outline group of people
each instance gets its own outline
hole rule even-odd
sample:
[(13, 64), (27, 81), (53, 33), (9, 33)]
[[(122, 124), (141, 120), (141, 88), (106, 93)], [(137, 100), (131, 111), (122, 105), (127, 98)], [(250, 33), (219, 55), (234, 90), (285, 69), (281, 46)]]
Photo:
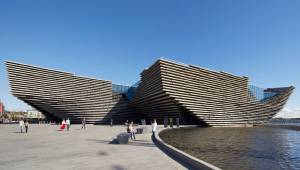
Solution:
[[(131, 139), (134, 140), (136, 139), (135, 134), (135, 132), (133, 128), (133, 121), (130, 122), (130, 124), (128, 120), (126, 120), (125, 124), (127, 127), (127, 132), (130, 136)], [(152, 133), (154, 136), (157, 131), (157, 122), (155, 118), (152, 123), (151, 121), (152, 129)]]
[(29, 132), (28, 131), (29, 124), (28, 120), (25, 120), (25, 123), (24, 120), (20, 120), (19, 123), (20, 127), (20, 131), (22, 134), (25, 127), (25, 133)]
[[(126, 120), (125, 124), (127, 127), (127, 133), (129, 133), (131, 139), (134, 140), (136, 139), (134, 130), (133, 125), (133, 121), (129, 122), (130, 121)], [(29, 123), (28, 120), (20, 120), (19, 122), (21, 134), (22, 132), (23, 134), (24, 128), (26, 133), (28, 132)], [(69, 131), (71, 124), (71, 122), (69, 118), (65, 119), (67, 120), (63, 119), (61, 123), (60, 130), (64, 130), (66, 127), (68, 132)], [(157, 130), (157, 123), (155, 118), (153, 122), (151, 122), (152, 126), (152, 132), (154, 136)], [(86, 120), (87, 119), (83, 118), (81, 124), (82, 124), (81, 129), (86, 129)], [(111, 118), (110, 123), (111, 127), (113, 125), (113, 121)]]
[[(167, 128), (169, 124), (170, 129), (171, 127), (172, 129), (174, 125), (173, 121), (173, 118), (169, 118), (165, 117), (164, 120), (164, 127)], [(180, 119), (178, 118), (176, 118), (176, 126), (179, 127), (180, 123)]]
[[(67, 131), (69, 131), (71, 124), (71, 122), (69, 118), (66, 119), (68, 120), (63, 119), (60, 127), (60, 130), (64, 130), (67, 126)], [(82, 126), (81, 125), (81, 129), (84, 129), (85, 131), (86, 127), (86, 120), (84, 117), (81, 122)]]
[(71, 123), (69, 118), (66, 119), (68, 120), (63, 119), (60, 127), (60, 130), (64, 130), (67, 126), (67, 130), (68, 132), (71, 124)]

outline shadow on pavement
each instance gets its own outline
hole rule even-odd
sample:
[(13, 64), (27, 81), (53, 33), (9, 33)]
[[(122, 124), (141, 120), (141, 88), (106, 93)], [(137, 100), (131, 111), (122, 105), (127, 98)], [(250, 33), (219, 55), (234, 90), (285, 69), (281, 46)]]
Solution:
[(98, 154), (98, 155), (103, 156), (108, 156), (109, 154), (107, 152), (103, 151), (99, 151)]
[(126, 169), (122, 166), (118, 165), (113, 165), (112, 168), (114, 170), (124, 170)]
[(90, 141), (106, 144), (122, 145), (140, 146), (149, 147), (155, 147), (157, 146), (152, 143), (152, 142), (144, 140), (131, 140), (127, 143), (129, 144), (118, 144), (118, 143), (117, 139), (113, 139), (112, 141), (105, 140), (95, 139), (88, 139), (86, 140)]

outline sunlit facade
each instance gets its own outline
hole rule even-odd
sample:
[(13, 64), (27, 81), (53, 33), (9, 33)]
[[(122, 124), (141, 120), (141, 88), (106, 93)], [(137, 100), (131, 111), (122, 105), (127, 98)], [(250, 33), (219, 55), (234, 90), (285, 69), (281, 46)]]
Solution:
[(199, 67), (165, 59), (159, 59), (152, 65), (141, 73), (141, 80), (132, 86), (127, 86), (114, 84), (110, 81), (93, 79), (74, 75), (75, 74), (65, 72), (12, 62), (6, 62), (12, 94), (23, 101), (40, 111), (50, 118), (57, 119), (70, 118), (72, 122), (79, 122), (84, 118), (90, 123), (108, 123), (112, 119), (117, 123), (122, 123), (127, 120), (133, 120), (137, 122), (140, 118), (144, 118), (149, 121), (155, 118), (161, 123), (167, 118), (179, 118), (182, 124), (199, 124), (213, 126), (253, 125), (266, 122), (283, 108), (294, 88), (293, 86), (288, 87), (264, 89), (248, 84), (248, 78), (244, 76), (238, 76), (223, 72), (219, 72)]

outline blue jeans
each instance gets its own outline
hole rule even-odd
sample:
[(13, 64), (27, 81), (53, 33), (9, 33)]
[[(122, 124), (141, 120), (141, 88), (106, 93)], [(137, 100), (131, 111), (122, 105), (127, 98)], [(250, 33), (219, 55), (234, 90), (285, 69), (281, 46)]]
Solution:
[(137, 139), (135, 137), (135, 133), (134, 132), (130, 132), (130, 138), (133, 139)]

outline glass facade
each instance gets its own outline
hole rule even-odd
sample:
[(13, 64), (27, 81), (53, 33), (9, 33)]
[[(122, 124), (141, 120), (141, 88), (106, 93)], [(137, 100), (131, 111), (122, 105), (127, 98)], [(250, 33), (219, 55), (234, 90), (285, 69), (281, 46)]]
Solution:
[(126, 98), (131, 101), (133, 99), (135, 91), (136, 91), (136, 89), (140, 83), (140, 81), (138, 81), (138, 82), (131, 86), (126, 86), (122, 85), (112, 84), (112, 91), (116, 93), (121, 93), (126, 95), (124, 96), (128, 97)]
[(260, 101), (267, 100), (267, 99), (272, 97), (276, 95), (278, 93), (272, 92), (265, 92), (264, 89), (253, 85), (249, 85), (248, 87), (250, 95), (254, 96), (258, 101)]
[(130, 87), (131, 86), (126, 86), (122, 85), (112, 84), (112, 88), (113, 92), (120, 93), (126, 93)]
[(278, 93), (272, 92), (264, 92), (264, 100), (272, 97), (276, 95)]
[(264, 89), (253, 85), (249, 85), (248, 87), (249, 89), (250, 95), (254, 96), (258, 101), (260, 101), (264, 99)]

